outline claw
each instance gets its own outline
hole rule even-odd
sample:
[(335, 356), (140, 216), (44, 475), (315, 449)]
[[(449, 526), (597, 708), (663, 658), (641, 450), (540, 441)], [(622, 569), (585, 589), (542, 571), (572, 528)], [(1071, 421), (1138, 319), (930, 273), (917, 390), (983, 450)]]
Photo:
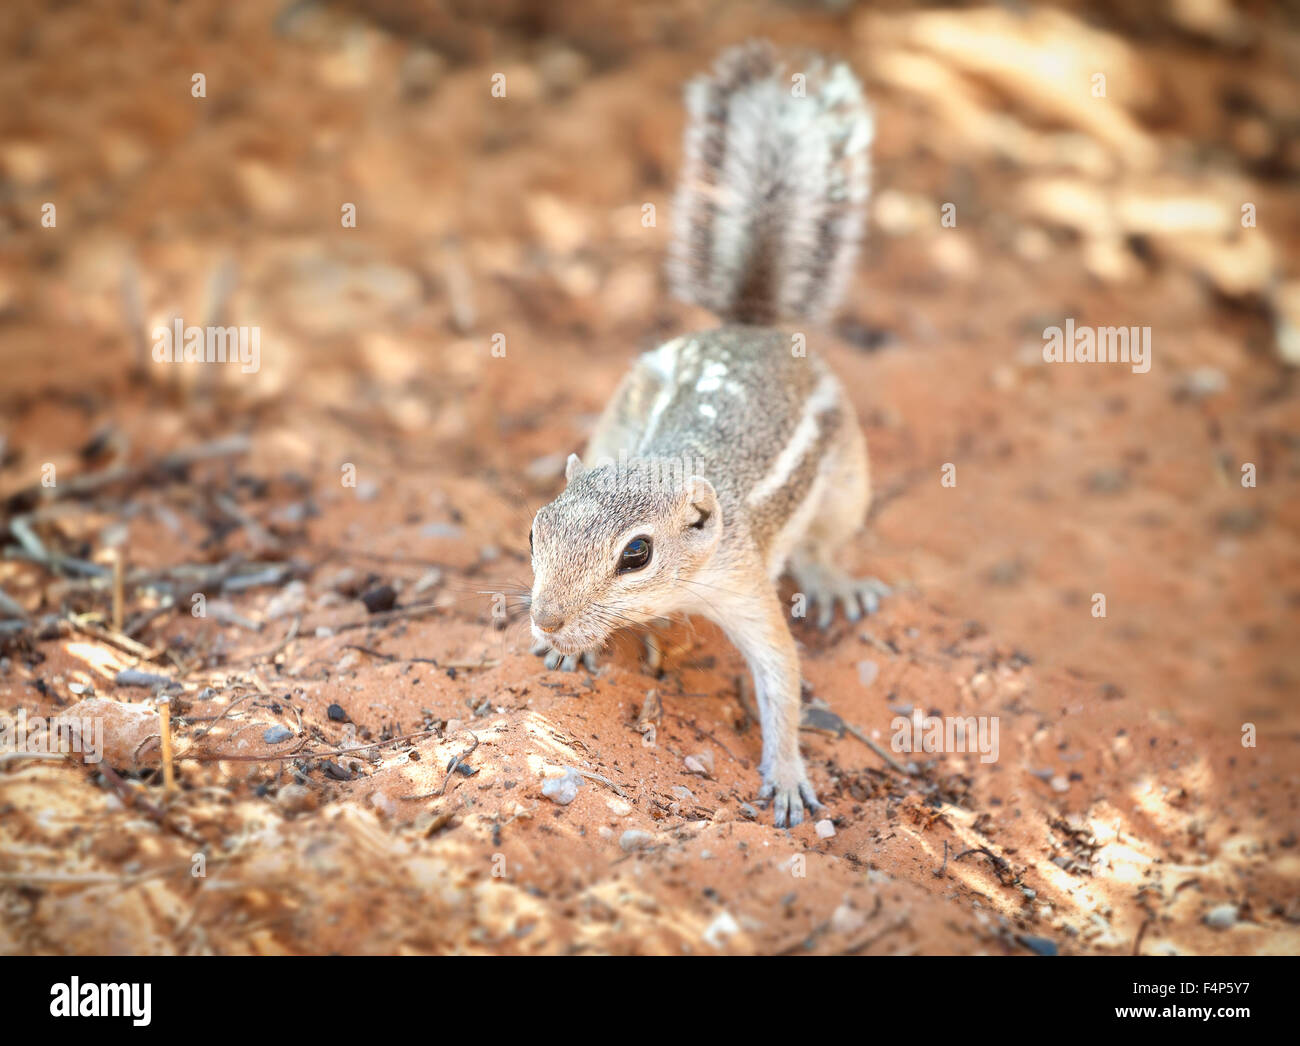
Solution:
[(579, 654), (564, 655), (553, 649), (543, 641), (533, 642), (531, 651), (534, 655), (543, 656), (545, 667), (549, 670), (574, 671), (581, 665), (594, 674), (598, 668), (597, 652), (593, 650), (583, 652)]
[(875, 578), (856, 580), (834, 567), (822, 565), (794, 567), (793, 573), (802, 590), (807, 593), (809, 605), (817, 608), (816, 626), (825, 631), (833, 623), (837, 602), (843, 609), (845, 618), (852, 623), (878, 611), (882, 598), (891, 595), (891, 589)]
[(776, 827), (781, 828), (787, 827), (787, 820), (789, 813), (789, 797), (787, 792), (783, 790), (776, 793), (774, 804), (774, 822)]
[(809, 782), (805, 779), (789, 786), (778, 786), (775, 781), (766, 778), (757, 795), (760, 800), (772, 798), (773, 802), (774, 825), (778, 828), (786, 828), (795, 826), (803, 822), (806, 818), (805, 814), (810, 815), (823, 808)]

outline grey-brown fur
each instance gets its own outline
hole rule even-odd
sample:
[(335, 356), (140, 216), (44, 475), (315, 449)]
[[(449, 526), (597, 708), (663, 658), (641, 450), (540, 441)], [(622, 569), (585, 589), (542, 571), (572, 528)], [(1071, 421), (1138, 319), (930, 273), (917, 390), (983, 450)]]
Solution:
[[(852, 619), (875, 608), (879, 584), (853, 581), (838, 564), (839, 551), (860, 526), (870, 495), (865, 445), (848, 396), (820, 358), (802, 351), (805, 338), (754, 324), (734, 324), (677, 338), (640, 357), (610, 401), (582, 458), (570, 457), (566, 490), (534, 519), (532, 620), (537, 652), (546, 654), (548, 667), (575, 667), (619, 628), (675, 615), (702, 615), (717, 621), (744, 655), (754, 676), (763, 737), (760, 796), (773, 798), (776, 824), (796, 823), (819, 805), (798, 751), (799, 675), (797, 651), (774, 582), (787, 567), (826, 625), (837, 601)], [(856, 84), (842, 66), (835, 69), (831, 102), (808, 89), (817, 120), (795, 120), (781, 91), (786, 67), (766, 45), (747, 45), (720, 58), (714, 78), (693, 85), (692, 125), (688, 130), (688, 181), (680, 196), (696, 224), (679, 231), (673, 278), (680, 293), (718, 308), (727, 319), (809, 314), (833, 307), (859, 235), (855, 205), (864, 191), (865, 156), (851, 156), (845, 143), (861, 139), (864, 116)], [(804, 186), (770, 179), (771, 172), (807, 171), (807, 156), (796, 161), (779, 153), (795, 148), (794, 125), (813, 137), (823, 169)], [(625, 550), (644, 541), (654, 549), (648, 561), (632, 570), (620, 570)], [(771, 156), (734, 146), (740, 139), (779, 150)], [(763, 160), (750, 170), (725, 161), (732, 155)], [(702, 184), (709, 188), (708, 203), (692, 196)]]

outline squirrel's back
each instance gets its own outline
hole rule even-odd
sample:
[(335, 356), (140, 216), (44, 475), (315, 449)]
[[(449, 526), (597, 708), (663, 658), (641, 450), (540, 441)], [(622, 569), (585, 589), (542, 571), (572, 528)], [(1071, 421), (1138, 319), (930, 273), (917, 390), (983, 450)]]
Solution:
[(847, 66), (810, 55), (803, 63), (781, 57), (767, 41), (753, 41), (725, 51), (710, 74), (690, 82), (685, 93), (688, 116), (681, 182), (676, 199), (674, 240), (670, 251), (669, 278), (675, 296), (714, 311), (724, 322), (772, 326), (784, 321), (819, 320), (832, 312), (848, 283), (863, 227), (863, 206), (869, 190), (869, 149), (875, 128), (857, 80)]

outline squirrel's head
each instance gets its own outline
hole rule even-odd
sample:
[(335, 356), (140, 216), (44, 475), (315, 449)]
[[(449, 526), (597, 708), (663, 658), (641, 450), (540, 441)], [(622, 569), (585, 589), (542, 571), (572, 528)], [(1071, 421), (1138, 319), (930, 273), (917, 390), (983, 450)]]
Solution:
[(532, 635), (566, 656), (599, 648), (611, 633), (628, 625), (648, 622), (690, 601), (690, 579), (709, 561), (721, 537), (722, 519), (715, 490), (708, 480), (684, 472), (658, 460), (609, 462), (587, 469), (576, 455), (570, 455), (566, 471), (567, 485), (561, 496), (537, 512), (530, 535), (534, 580), (531, 603)]

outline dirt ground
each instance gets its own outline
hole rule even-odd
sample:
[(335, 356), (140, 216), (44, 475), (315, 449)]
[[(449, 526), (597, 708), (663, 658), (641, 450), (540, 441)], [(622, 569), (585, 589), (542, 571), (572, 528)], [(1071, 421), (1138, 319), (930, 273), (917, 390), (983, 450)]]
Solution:
[[(921, 10), (899, 5), (481, 3), (471, 18), (453, 6), (145, 2), (47, 13), (21, 2), (0, 15), (0, 595), (0, 714), (95, 716), (106, 725), (106, 763), (0, 754), (0, 951), (11, 953), (960, 953), (1231, 954), (1300, 952), (1300, 405), (1293, 366), (1300, 361), (1300, 18), (1271, 3)], [(851, 388), (870, 446), (876, 502), (849, 564), (896, 590), (865, 623), (796, 624), (808, 703), (803, 745), (828, 823), (778, 831), (756, 798), (759, 743), (739, 655), (704, 621), (674, 625), (656, 677), (633, 634), (619, 637), (595, 674), (549, 672), (527, 652), (528, 527), (635, 353), (711, 320), (667, 299), (662, 272), (681, 145), (681, 85), (725, 45), (756, 35), (842, 54), (864, 78), (878, 124), (870, 234), (842, 318), (809, 338)], [(154, 363), (151, 331), (175, 318), (260, 328), (258, 370)], [(1043, 362), (1043, 329), (1065, 323), (1150, 327), (1151, 367)], [(998, 717), (999, 756), (891, 752), (894, 719), (911, 713)], [(157, 695), (168, 697), (177, 786), (163, 783)], [(543, 794), (568, 767), (581, 772), (570, 804)], [(125, 572), (122, 621), (113, 621), (113, 555)]]

